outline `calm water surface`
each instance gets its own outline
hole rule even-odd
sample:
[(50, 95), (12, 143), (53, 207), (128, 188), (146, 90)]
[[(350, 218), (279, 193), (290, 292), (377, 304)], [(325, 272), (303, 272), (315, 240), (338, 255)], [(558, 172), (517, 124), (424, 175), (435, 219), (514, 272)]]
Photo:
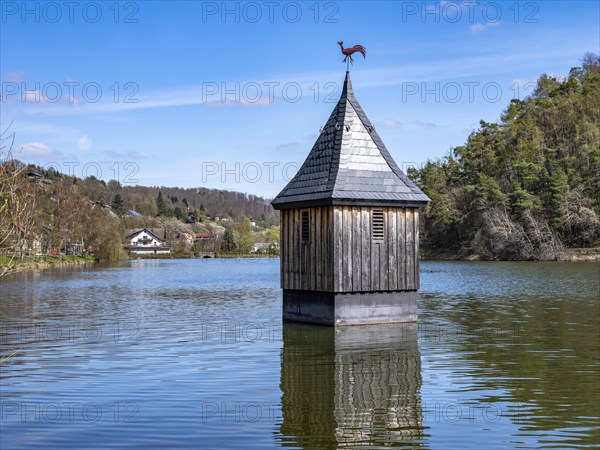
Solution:
[(131, 262), (115, 267), (95, 266), (55, 269), (20, 274), (0, 283), (0, 352), (5, 358), (0, 365), (0, 448), (80, 449), (85, 448), (364, 448), (389, 447), (445, 449), (590, 448), (600, 445), (600, 267), (592, 263), (422, 263), (419, 324), (334, 329), (281, 323), (281, 297), (278, 260), (160, 260)]

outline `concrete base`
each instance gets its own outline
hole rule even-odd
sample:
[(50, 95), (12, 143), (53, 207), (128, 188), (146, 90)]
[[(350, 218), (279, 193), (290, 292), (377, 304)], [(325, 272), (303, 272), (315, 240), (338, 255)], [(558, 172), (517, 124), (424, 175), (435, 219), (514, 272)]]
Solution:
[(417, 291), (376, 292), (358, 293), (338, 293), (311, 291), (289, 290), (283, 289), (283, 319), (286, 320), (327, 325), (360, 325), (407, 322), (417, 322)]

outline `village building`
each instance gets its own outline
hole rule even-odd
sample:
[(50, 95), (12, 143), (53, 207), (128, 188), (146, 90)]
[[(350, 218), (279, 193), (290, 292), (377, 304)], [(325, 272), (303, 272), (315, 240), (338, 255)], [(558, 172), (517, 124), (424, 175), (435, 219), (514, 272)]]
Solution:
[(190, 246), (194, 244), (195, 237), (193, 234), (185, 232), (178, 232), (173, 239), (174, 242), (184, 242)]
[(171, 249), (166, 240), (166, 230), (162, 229), (155, 229), (141, 228), (143, 229), (131, 230), (126, 230), (126, 242), (123, 248), (133, 254), (146, 255), (171, 254)]
[(250, 253), (261, 254), (273, 254), (277, 252), (277, 246), (275, 243), (263, 242), (258, 242), (254, 244)]
[(195, 235), (194, 245), (198, 256), (205, 258), (214, 258), (220, 249), (221, 242), (223, 237), (223, 233), (201, 232)]

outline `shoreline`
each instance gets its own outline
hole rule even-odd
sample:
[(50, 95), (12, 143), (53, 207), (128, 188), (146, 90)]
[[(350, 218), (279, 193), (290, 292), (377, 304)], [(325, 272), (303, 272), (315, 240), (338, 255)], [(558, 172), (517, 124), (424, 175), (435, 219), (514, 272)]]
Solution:
[[(28, 271), (58, 267), (62, 267), (74, 265), (81, 265), (85, 264), (96, 263), (96, 261), (79, 257), (81, 258), (62, 260), (58, 259), (54, 260), (32, 261), (20, 262), (11, 267), (0, 279), (11, 276), (11, 275), (23, 272)], [(2, 265), (0, 267), (0, 273), (2, 273), (6, 266)]]
[[(29, 271), (68, 266), (98, 263), (98, 261), (90, 259), (86, 259), (79, 257), (76, 259), (58, 259), (58, 257), (46, 257), (49, 258), (57, 258), (52, 260), (30, 261), (20, 262), (14, 265), (10, 270), (0, 277), (1, 280), (14, 274)], [(138, 256), (140, 255), (132, 256), (117, 262), (148, 260), (164, 260), (187, 259), (237, 259), (241, 258), (252, 259), (270, 259), (279, 258), (279, 255), (253, 254), (239, 254), (223, 254), (214, 257), (178, 256), (166, 255)], [(7, 266), (0, 263), (0, 275)]]
[[(455, 253), (427, 253), (421, 256), (420, 260), (423, 262), (434, 261), (450, 261), (463, 262), (467, 261), (476, 262), (546, 262), (600, 262), (600, 248), (592, 248), (588, 249), (567, 249), (560, 254), (548, 259), (532, 260), (511, 260), (487, 259), (480, 255), (459, 255)], [(97, 263), (97, 261), (88, 259), (78, 258), (80, 259), (34, 261), (19, 263), (16, 265), (0, 278), (1, 279), (21, 272), (67, 266)], [(220, 255), (210, 259), (236, 259), (240, 258), (249, 259), (272, 259), (279, 258), (279, 255), (229, 255)], [(132, 257), (122, 261), (128, 261), (162, 259), (205, 259), (200, 257), (176, 256), (178, 257), (168, 256), (166, 257)], [(5, 266), (0, 266), (0, 274)]]
[(493, 259), (487, 258), (482, 255), (474, 254), (461, 255), (456, 253), (438, 252), (424, 252), (421, 256), (420, 261), (480, 261), (497, 262), (501, 261), (510, 262), (600, 262), (600, 248), (579, 248), (565, 249), (561, 252), (554, 254), (547, 258), (531, 260), (515, 260)]

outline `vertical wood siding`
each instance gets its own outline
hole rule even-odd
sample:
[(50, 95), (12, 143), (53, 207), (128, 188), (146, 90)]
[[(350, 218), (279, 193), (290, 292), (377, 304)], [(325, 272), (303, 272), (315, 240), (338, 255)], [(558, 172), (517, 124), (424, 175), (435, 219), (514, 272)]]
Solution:
[[(309, 211), (309, 241), (302, 242), (301, 223), (302, 209), (281, 210), (281, 288), (335, 292), (354, 292), (412, 290), (419, 289), (419, 265), (418, 256), (419, 234), (419, 208), (339, 206), (325, 206), (304, 209)], [(373, 209), (384, 210), (384, 240), (373, 240), (371, 234), (371, 217)]]

